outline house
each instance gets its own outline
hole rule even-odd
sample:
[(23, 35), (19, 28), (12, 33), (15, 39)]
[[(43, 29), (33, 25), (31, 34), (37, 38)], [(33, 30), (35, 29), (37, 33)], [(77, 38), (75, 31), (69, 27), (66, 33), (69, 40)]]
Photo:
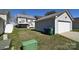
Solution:
[(79, 29), (79, 18), (77, 17), (78, 18), (74, 18), (73, 23), (73, 29)]
[(19, 13), (16, 17), (16, 20), (18, 27), (23, 27), (30, 28), (34, 28), (35, 26), (35, 22), (36, 18), (30, 15), (20, 14)]
[(0, 10), (0, 34), (1, 36), (4, 32), (6, 24), (9, 23), (9, 12), (6, 10)]
[[(6, 33), (11, 33), (13, 28), (12, 29), (12, 25), (10, 25), (9, 26), (9, 22), (10, 16), (9, 11), (5, 10), (0, 10), (0, 39), (4, 39), (2, 40), (0, 40), (0, 50), (3, 50), (10, 49), (10, 46), (11, 40), (8, 39), (8, 34)], [(9, 27), (11, 26), (11, 28)]]
[(46, 16), (43, 17), (39, 19), (35, 22), (35, 29), (38, 31), (45, 32), (45, 29), (53, 28), (54, 34), (57, 34), (67, 32), (72, 30), (72, 21), (73, 19), (71, 15), (68, 10), (66, 10), (62, 12), (57, 12), (53, 14)]

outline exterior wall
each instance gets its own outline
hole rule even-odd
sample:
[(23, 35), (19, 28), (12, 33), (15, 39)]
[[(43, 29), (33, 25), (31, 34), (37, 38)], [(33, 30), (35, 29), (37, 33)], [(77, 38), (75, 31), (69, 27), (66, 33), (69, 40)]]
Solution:
[(0, 35), (3, 34), (4, 30), (4, 20), (2, 19), (0, 19)]
[(7, 22), (7, 15), (0, 14), (0, 16), (5, 22), (5, 26)]
[(73, 21), (73, 29), (79, 29), (79, 23), (74, 23)]
[(29, 25), (31, 26), (28, 27), (32, 28), (35, 28), (35, 19), (34, 21), (33, 19), (29, 21)]
[(35, 20), (26, 18), (17, 18), (17, 23), (20, 24), (28, 24), (29, 25), (28, 28), (34, 28), (35, 26)]
[(26, 18), (18, 18), (18, 19), (17, 23), (20, 24), (27, 24)]
[(46, 19), (41, 21), (40, 19), (40, 21), (36, 21), (35, 24), (35, 28), (37, 31), (41, 31), (44, 32), (44, 29), (47, 28), (53, 28), (54, 26), (54, 21), (51, 17), (50, 19)]
[[(67, 21), (71, 23), (70, 27), (71, 26), (70, 30), (71, 29), (72, 31), (72, 21), (69, 16), (68, 16), (66, 12), (64, 13), (58, 17), (56, 18), (55, 23), (55, 34), (59, 33), (58, 32), (58, 21)], [(63, 27), (62, 29), (64, 29)]]
[(0, 22), (0, 35), (4, 32), (6, 24), (7, 24), (9, 19), (8, 20), (8, 15), (6, 14), (0, 14), (0, 19), (1, 17)]

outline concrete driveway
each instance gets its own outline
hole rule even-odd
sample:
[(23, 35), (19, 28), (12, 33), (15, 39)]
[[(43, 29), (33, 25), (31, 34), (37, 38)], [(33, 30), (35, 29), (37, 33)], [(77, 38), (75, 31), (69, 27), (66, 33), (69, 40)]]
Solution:
[(79, 32), (67, 32), (59, 34), (61, 35), (68, 38), (73, 40), (79, 42)]

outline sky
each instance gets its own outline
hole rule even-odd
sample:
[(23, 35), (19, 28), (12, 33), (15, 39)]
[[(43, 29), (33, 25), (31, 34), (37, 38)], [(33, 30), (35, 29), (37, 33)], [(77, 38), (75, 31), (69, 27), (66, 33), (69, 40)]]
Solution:
[[(58, 11), (63, 11), (65, 9), (11, 9), (10, 12), (12, 16), (16, 16), (18, 14), (22, 13), (34, 16), (44, 16), (45, 13), (49, 11), (55, 11), (60, 12)], [(79, 17), (79, 9), (69, 9), (70, 12), (73, 17)]]

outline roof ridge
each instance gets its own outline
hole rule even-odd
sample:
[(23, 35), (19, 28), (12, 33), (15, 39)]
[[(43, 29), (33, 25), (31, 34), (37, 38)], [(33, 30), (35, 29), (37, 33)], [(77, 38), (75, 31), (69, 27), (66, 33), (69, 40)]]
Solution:
[(16, 18), (17, 17), (24, 17), (36, 19), (34, 16), (26, 14), (17, 14)]
[(56, 12), (56, 13), (45, 16), (37, 20), (37, 21), (50, 17), (55, 16), (59, 16), (57, 15), (64, 13), (62, 12)]

